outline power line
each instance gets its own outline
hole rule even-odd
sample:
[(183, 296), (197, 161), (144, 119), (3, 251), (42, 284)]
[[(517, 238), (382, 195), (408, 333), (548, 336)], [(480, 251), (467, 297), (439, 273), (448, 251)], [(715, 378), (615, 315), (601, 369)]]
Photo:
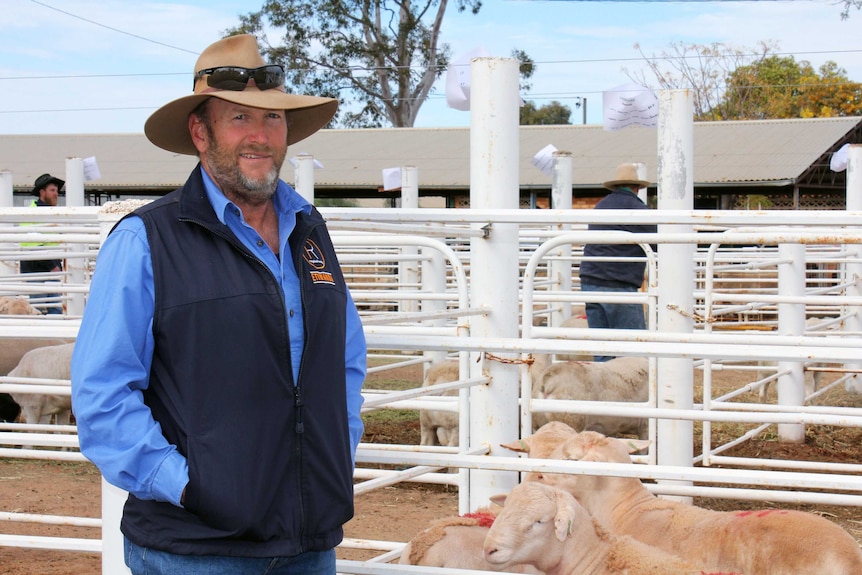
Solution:
[(199, 56), (199, 52), (189, 50), (171, 45), (142, 36), (122, 30), (77, 15), (47, 4), (38, 0), (30, 0), (33, 3), (49, 9), (94, 25), (122, 34), (148, 42)]

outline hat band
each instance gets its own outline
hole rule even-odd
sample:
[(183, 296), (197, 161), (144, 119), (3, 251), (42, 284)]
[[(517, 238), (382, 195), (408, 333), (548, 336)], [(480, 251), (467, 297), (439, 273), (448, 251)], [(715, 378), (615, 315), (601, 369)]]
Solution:
[(283, 67), (279, 65), (266, 65), (256, 68), (249, 68), (233, 66), (224, 66), (208, 68), (198, 71), (194, 76), (194, 83), (207, 75), (207, 86), (216, 89), (234, 91), (243, 91), (247, 86), (249, 81), (253, 78), (258, 89), (265, 90), (283, 86), (285, 82), (285, 72)]

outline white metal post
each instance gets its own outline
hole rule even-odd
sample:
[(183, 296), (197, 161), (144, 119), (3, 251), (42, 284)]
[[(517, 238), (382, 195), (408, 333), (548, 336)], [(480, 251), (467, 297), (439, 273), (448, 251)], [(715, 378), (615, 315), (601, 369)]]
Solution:
[[(855, 144), (848, 147), (848, 164), (846, 178), (846, 210), (851, 211), (862, 211), (862, 145)], [(857, 244), (852, 246), (848, 245), (846, 249), (855, 253), (855, 257), (848, 257), (845, 265), (845, 277), (848, 282), (852, 280), (852, 284), (847, 289), (847, 295), (852, 298), (859, 298), (862, 294), (862, 246)], [(844, 312), (855, 312), (849, 315), (845, 323), (846, 330), (852, 333), (862, 333), (862, 310), (857, 304)], [(846, 365), (849, 369), (858, 371), (844, 383), (847, 390), (862, 394), (862, 376), (857, 372), (862, 369), (862, 362)]]
[[(0, 170), (0, 208), (13, 207), (14, 203), (13, 184), (13, 172), (9, 170)], [(13, 275), (16, 271), (16, 266), (14, 261), (2, 261), (0, 267), (0, 276)], [(13, 244), (0, 244), (0, 249), (11, 251)], [(0, 228), (5, 227), (12, 227), (14, 224), (3, 224)]]
[[(102, 502), (102, 574), (131, 574), (130, 570), (126, 567), (124, 559), (124, 538), (120, 530), (120, 523), (122, 516), (124, 504), (128, 496), (127, 492), (109, 484), (103, 478), (101, 494)], [(113, 226), (127, 213), (134, 209), (131, 203), (126, 211), (121, 209), (108, 211), (108, 206), (117, 206), (122, 207), (122, 202), (110, 202), (99, 212), (100, 240), (100, 245), (104, 242)]]
[[(416, 291), (419, 280), (419, 273), (417, 257), (419, 250), (414, 246), (404, 246), (401, 251), (403, 258), (399, 263), (399, 290)], [(414, 166), (403, 166), (401, 170), (401, 207), (406, 209), (419, 208), (419, 202), (418, 169)], [(418, 305), (417, 300), (411, 299), (399, 300), (399, 309), (404, 312), (416, 312)]]
[[(645, 163), (634, 163), (637, 172), (637, 176), (640, 180), (647, 181), (647, 167)], [(638, 188), (637, 193), (638, 197), (646, 204), (648, 200), (648, 187)]]
[[(693, 97), (689, 90), (660, 91), (659, 100), (658, 141), (658, 210), (693, 210)], [(693, 333), (694, 289), (694, 260), (695, 246), (691, 244), (662, 244), (658, 249), (658, 266), (659, 282), (657, 327), (659, 332), (689, 334)], [(693, 359), (660, 357), (657, 361), (657, 408), (662, 409), (693, 409)], [(693, 466), (693, 421), (661, 419), (656, 423), (657, 462), (662, 465)], [(692, 224), (659, 224), (658, 233), (692, 233)], [(673, 497), (690, 503), (690, 497)]]
[(315, 186), (314, 171), (314, 158), (309, 154), (299, 154), (295, 159), (296, 164), (295, 169), (295, 190), (308, 202), (314, 204), (315, 197), (314, 184)]
[[(551, 188), (552, 208), (563, 210), (572, 210), (572, 202), (573, 160), (571, 152), (561, 151), (554, 151), (553, 157), (552, 190)], [(549, 268), (550, 277), (553, 289), (569, 293), (572, 289), (572, 277), (571, 244), (565, 244), (550, 254), (560, 259), (552, 259)], [(559, 304), (559, 308), (554, 308), (551, 312), (548, 325), (558, 327), (564, 320), (572, 315), (572, 303), (567, 301)], [(571, 224), (557, 224), (556, 229), (560, 232), (565, 232), (571, 229)]]
[[(806, 261), (805, 246), (801, 244), (781, 244), (778, 248), (779, 261), (778, 268), (779, 296), (802, 297), (805, 292), (805, 273)], [(778, 401), (779, 405), (799, 407), (804, 404), (805, 393), (803, 379), (803, 363), (799, 361), (779, 361), (777, 366), (780, 374), (777, 383)], [(798, 303), (778, 303), (778, 334), (785, 336), (800, 336), (804, 334), (805, 326), (805, 306)], [(780, 441), (790, 443), (803, 443), (805, 439), (805, 424), (778, 424)]]
[[(477, 209), (492, 208), (519, 209), (519, 106), (518, 83), (519, 62), (515, 59), (495, 58), (474, 58), (471, 65), (470, 187), (470, 206)], [(474, 228), (487, 231), (485, 237), (471, 238), (470, 264), (471, 268), (471, 307), (487, 308), (487, 313), (474, 319), (471, 325), (471, 335), (478, 337), (517, 337), (519, 321), (518, 274), (518, 225), (509, 223), (489, 223), (473, 224)], [(491, 378), (490, 384), (470, 388), (470, 448), (488, 447), (492, 456), (515, 457), (514, 453), (499, 445), (519, 435), (518, 383), (520, 370), (516, 364), (502, 362), (496, 359), (518, 359), (519, 354), (502, 354), (500, 358), (484, 358), (479, 362), (471, 361), (471, 376), (480, 376), (483, 368)], [(518, 473), (490, 470), (471, 470), (469, 484), (470, 511), (487, 504), (490, 495), (507, 492), (518, 483)]]
[[(84, 183), (85, 179), (83, 158), (66, 158), (66, 207), (81, 207), (85, 205)], [(73, 244), (65, 249), (72, 255), (65, 260), (65, 270), (66, 274), (64, 283), (75, 285), (84, 285), (86, 281), (85, 256), (87, 249), (84, 244)], [(83, 314), (85, 303), (85, 293), (72, 292), (66, 300), (66, 314), (72, 316), (79, 316)]]

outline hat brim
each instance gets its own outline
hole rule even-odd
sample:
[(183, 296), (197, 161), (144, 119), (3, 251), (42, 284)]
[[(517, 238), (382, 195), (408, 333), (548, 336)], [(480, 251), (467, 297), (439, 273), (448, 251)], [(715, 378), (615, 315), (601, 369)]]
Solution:
[(322, 128), (333, 118), (337, 110), (338, 103), (336, 99), (313, 96), (289, 94), (276, 89), (266, 90), (247, 89), (243, 91), (228, 91), (222, 90), (204, 94), (194, 94), (177, 99), (166, 104), (151, 115), (145, 123), (144, 132), (148, 139), (158, 147), (176, 153), (196, 156), (198, 152), (191, 138), (188, 127), (188, 115), (205, 100), (212, 97), (251, 107), (272, 110), (285, 110), (288, 122), (287, 146), (296, 143), (308, 137)]
[(38, 186), (34, 186), (31, 195), (38, 196), (41, 189), (43, 189), (52, 183), (56, 184), (58, 188), (58, 194), (63, 195), (61, 191), (65, 183), (65, 181), (56, 177), (51, 177), (45, 184)]
[(650, 182), (641, 180), (611, 180), (603, 183), (602, 186), (608, 189), (612, 189), (617, 186), (628, 185), (636, 186), (638, 188), (642, 188), (649, 187)]

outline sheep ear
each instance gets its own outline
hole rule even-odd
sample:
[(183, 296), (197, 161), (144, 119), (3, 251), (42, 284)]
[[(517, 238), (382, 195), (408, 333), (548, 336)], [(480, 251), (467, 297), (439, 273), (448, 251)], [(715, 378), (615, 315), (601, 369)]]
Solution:
[(489, 500), (493, 503), (502, 506), (504, 506), (507, 496), (506, 494), (497, 494), (489, 497)]
[(529, 452), (529, 444), (523, 438), (513, 442), (499, 444), (504, 448), (514, 451), (519, 452)]
[(576, 513), (575, 505), (577, 504), (572, 496), (567, 493), (560, 491), (556, 495), (557, 511), (555, 518), (555, 533), (556, 537), (560, 542), (564, 541), (571, 535)]
[(629, 453), (634, 453), (642, 450), (647, 448), (652, 442), (651, 440), (629, 439), (620, 440), (625, 444), (627, 448)]

